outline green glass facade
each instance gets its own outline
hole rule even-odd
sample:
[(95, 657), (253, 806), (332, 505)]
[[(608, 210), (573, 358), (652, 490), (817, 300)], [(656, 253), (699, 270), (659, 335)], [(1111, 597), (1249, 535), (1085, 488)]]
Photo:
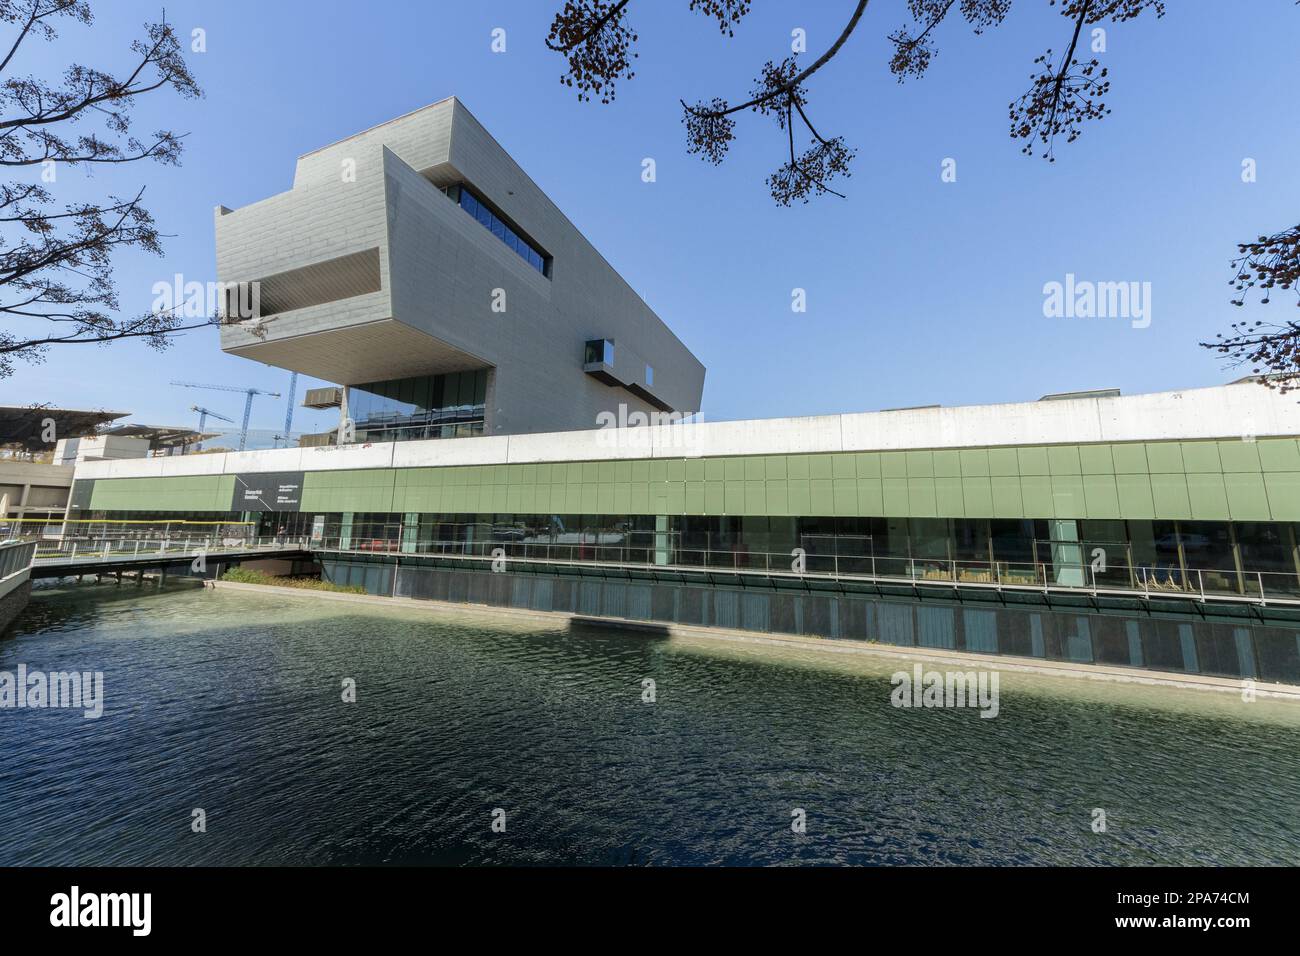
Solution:
[[(430, 467), (383, 470), (308, 471), (304, 476), (302, 512), (633, 514), (933, 518), (1152, 520), (1261, 522), (1300, 521), (1300, 444), (1290, 438), (1247, 441), (1196, 441), (929, 450)], [(213, 511), (229, 502), (231, 475), (96, 480), (88, 500), (87, 511)]]
[[(499, 547), (511, 556), (547, 560), (698, 566), (790, 573), (794, 549), (802, 549), (810, 572), (998, 585), (1110, 588), (1290, 599), (1300, 595), (1300, 447), (1295, 438), (1252, 441), (1205, 441), (1039, 446), (317, 471), (302, 472), (298, 505), (260, 515), (262, 535), (306, 535), (315, 528), (327, 549), (482, 556)], [(103, 479), (74, 486), (74, 518), (166, 520), (196, 515), (258, 521), (258, 512), (232, 512), (233, 475), (144, 479)]]

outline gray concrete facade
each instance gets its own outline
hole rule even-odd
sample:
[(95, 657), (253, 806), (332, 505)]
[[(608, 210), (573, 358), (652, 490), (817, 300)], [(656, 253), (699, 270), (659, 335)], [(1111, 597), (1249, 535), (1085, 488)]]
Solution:
[(14, 459), (0, 459), (0, 519), (44, 518), (50, 515), (61, 514), (66, 508), (74, 474), (74, 467), (70, 464), (45, 464)]
[[(215, 215), (218, 277), (222, 283), (258, 282), (261, 317), (222, 326), (222, 350), (345, 385), (483, 368), (490, 368), (486, 434), (499, 435), (596, 428), (603, 413), (700, 410), (705, 368), (460, 103), (450, 98), (300, 157), (291, 190), (237, 210), (218, 207)], [(465, 183), (504, 221), (546, 254), (549, 264), (545, 276), (441, 191)], [(615, 342), (614, 385), (583, 372), (584, 342), (603, 338)], [(653, 367), (653, 384), (646, 381), (646, 366)]]

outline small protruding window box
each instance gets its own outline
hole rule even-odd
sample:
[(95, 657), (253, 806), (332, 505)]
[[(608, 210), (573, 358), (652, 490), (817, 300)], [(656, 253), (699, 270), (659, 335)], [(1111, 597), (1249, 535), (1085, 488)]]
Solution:
[(587, 340), (584, 350), (584, 371), (606, 384), (613, 386), (618, 386), (624, 384), (614, 375), (614, 341), (606, 339)]

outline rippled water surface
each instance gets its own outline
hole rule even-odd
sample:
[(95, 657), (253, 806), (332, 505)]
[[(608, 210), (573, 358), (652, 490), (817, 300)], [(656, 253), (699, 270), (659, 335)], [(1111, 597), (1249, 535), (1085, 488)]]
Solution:
[[(41, 593), (0, 643), (0, 669), (99, 670), (105, 674), (106, 709), (99, 721), (68, 711), (0, 709), (0, 864), (554, 864), (581, 863), (684, 864), (1081, 864), (1300, 863), (1300, 705), (1208, 693), (1002, 673), (999, 717), (981, 720), (976, 710), (904, 710), (891, 707), (889, 677), (899, 662), (870, 657), (511, 622), (500, 618), (360, 606), (238, 592), (91, 588)], [(807, 834), (790, 831), (793, 808), (807, 811)], [(192, 809), (207, 813), (207, 833), (191, 833)], [(342, 679), (356, 680), (357, 703), (341, 701)], [(641, 702), (644, 678), (656, 681), (657, 702)], [(493, 809), (506, 811), (506, 833), (491, 832)], [(1106, 810), (1107, 832), (1092, 832), (1094, 808)]]

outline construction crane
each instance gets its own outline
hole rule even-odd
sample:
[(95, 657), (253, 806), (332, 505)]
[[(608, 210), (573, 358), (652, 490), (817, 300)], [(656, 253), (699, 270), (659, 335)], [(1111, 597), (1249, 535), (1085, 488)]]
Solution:
[(242, 452), (245, 448), (253, 400), (256, 395), (264, 395), (275, 398), (281, 397), (280, 393), (271, 392), (253, 388), (244, 388), (236, 386), (202, 384), (198, 383), (173, 381), (169, 384), (176, 386), (244, 393), (246, 398), (238, 450)]
[[(207, 417), (210, 416), (219, 420), (234, 424), (233, 420), (208, 408), (195, 405), (191, 405), (189, 410), (195, 412), (199, 413), (199, 421), (198, 430), (201, 436), (203, 434)], [(195, 451), (202, 451), (202, 440), (195, 447)]]
[(288, 392), (288, 397), (286, 415), (283, 432), (283, 437), (286, 443), (286, 447), (289, 447), (290, 438), (294, 411), (294, 407), (296, 392), (296, 385), (298, 372), (292, 371)]

